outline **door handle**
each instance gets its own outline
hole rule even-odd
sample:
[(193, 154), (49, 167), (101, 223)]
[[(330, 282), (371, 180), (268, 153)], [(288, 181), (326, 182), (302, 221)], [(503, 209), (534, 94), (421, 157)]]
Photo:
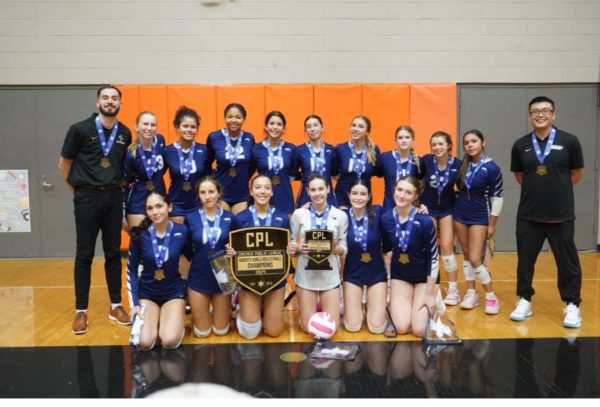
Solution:
[(50, 183), (47, 182), (47, 178), (46, 175), (42, 175), (42, 186), (45, 191), (53, 190), (54, 188), (54, 184)]

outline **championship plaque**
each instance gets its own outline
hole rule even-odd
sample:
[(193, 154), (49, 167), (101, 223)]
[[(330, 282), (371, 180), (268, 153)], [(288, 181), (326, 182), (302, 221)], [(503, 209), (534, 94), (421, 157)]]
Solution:
[(259, 295), (264, 295), (273, 289), (281, 282), (285, 280), (290, 268), (290, 259), (287, 253), (287, 248), (289, 241), (289, 230), (284, 228), (270, 227), (252, 227), (232, 231), (229, 235), (229, 243), (236, 253), (230, 260), (234, 279), (243, 287)]
[(332, 254), (333, 248), (333, 232), (328, 230), (311, 229), (305, 232), (305, 239), (304, 243), (308, 245), (309, 254), (308, 255), (309, 261), (305, 269), (314, 270), (332, 270), (330, 263), (329, 265), (328, 257)]

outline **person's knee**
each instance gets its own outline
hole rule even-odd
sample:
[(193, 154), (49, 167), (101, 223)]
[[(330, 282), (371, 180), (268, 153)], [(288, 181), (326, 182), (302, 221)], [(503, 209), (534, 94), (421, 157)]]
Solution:
[(185, 333), (185, 329), (183, 329), (178, 333), (173, 332), (165, 333), (161, 333), (161, 341), (163, 348), (168, 349), (174, 349), (178, 348), (181, 344), (183, 340)]
[(378, 322), (367, 319), (367, 325), (370, 332), (374, 334), (383, 334), (387, 326), (387, 322), (384, 318), (383, 322), (380, 321)]
[(351, 332), (358, 332), (361, 330), (362, 326), (362, 320), (358, 321), (349, 321), (344, 318), (344, 327), (346, 331)]
[(236, 319), (236, 324), (239, 334), (246, 339), (252, 340), (256, 338), (260, 334), (262, 327), (262, 322), (260, 319), (256, 322), (252, 323), (247, 322), (241, 319), (239, 315)]

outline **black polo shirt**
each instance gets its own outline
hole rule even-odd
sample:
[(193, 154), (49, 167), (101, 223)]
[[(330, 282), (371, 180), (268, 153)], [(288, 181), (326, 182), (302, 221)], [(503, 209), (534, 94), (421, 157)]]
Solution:
[[(517, 220), (525, 220), (543, 222), (561, 222), (575, 220), (573, 187), (570, 178), (570, 170), (584, 168), (583, 154), (581, 146), (576, 136), (557, 129), (555, 139), (550, 153), (544, 162), (548, 173), (542, 176), (536, 174), (536, 170), (539, 164), (531, 139), (531, 132), (519, 139), (513, 144), (511, 156), (511, 172), (523, 172), (523, 179), (517, 216)], [(541, 150), (544, 151), (549, 136), (544, 141), (538, 140)]]
[[(103, 186), (120, 184), (123, 180), (123, 163), (127, 148), (131, 143), (132, 138), (130, 130), (122, 123), (118, 122), (119, 126), (116, 137), (108, 156), (111, 165), (107, 168), (100, 167), (100, 161), (103, 156), (102, 149), (95, 123), (97, 112), (90, 117), (71, 126), (68, 131), (64, 142), (61, 154), (64, 158), (73, 160), (73, 164), (68, 175), (67, 182), (74, 187), (86, 185)], [(104, 128), (105, 138), (109, 138), (113, 130)]]

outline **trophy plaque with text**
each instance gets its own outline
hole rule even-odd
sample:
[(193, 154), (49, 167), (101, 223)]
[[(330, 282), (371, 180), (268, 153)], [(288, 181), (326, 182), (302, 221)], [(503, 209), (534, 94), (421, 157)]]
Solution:
[(308, 245), (309, 252), (308, 255), (309, 261), (306, 267), (309, 270), (332, 270), (331, 266), (328, 260), (329, 256), (332, 254), (333, 248), (333, 232), (328, 230), (311, 229), (305, 232), (305, 239), (304, 243)]
[(234, 278), (243, 287), (259, 295), (264, 295), (274, 288), (287, 277), (290, 267), (290, 259), (287, 253), (287, 248), (289, 241), (289, 229), (270, 227), (252, 227), (232, 231), (229, 235), (229, 242), (232, 248), (236, 251), (236, 255), (230, 259)]

